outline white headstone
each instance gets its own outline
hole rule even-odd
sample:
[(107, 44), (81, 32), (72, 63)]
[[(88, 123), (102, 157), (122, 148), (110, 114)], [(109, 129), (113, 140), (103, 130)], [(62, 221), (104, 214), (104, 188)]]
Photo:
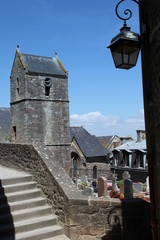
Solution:
[(86, 175), (82, 175), (81, 178), (81, 182), (88, 183), (88, 180)]
[(133, 183), (133, 188), (134, 186), (135, 191), (139, 193), (140, 192), (142, 192), (143, 188), (143, 184), (140, 182), (136, 183)]
[(146, 182), (147, 186), (146, 187), (146, 193), (149, 194), (150, 193), (149, 184), (149, 177), (147, 177)]
[(85, 187), (83, 191), (83, 195), (88, 196), (94, 196), (94, 189), (91, 187)]

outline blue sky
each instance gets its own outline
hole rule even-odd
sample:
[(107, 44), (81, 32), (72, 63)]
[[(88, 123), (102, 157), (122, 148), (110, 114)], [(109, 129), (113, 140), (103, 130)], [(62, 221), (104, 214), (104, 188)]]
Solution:
[[(0, 43), (1, 63), (1, 69), (0, 80), (1, 84), (0, 93), (0, 107), (10, 107), (10, 75), (17, 44), (19, 43), (21, 52), (45, 56), (54, 56), (55, 51), (65, 67), (69, 72), (69, 89), (70, 111), (70, 121), (72, 126), (83, 126), (91, 133), (99, 136), (116, 134), (120, 136), (126, 136), (130, 135), (135, 138), (136, 133), (136, 129), (144, 129), (143, 97), (142, 90), (141, 63), (140, 56), (136, 67), (130, 70), (119, 70), (115, 68), (110, 52), (106, 47), (110, 44), (111, 39), (118, 33), (123, 23), (115, 14), (115, 7), (118, 1), (108, 0), (60, 0), (6, 0), (1, 2), (0, 13), (1, 45)], [(127, 22), (132, 30), (138, 32), (139, 28), (138, 10), (136, 4), (129, 0), (125, 0), (119, 10), (121, 11), (129, 7), (133, 10), (133, 18)]]

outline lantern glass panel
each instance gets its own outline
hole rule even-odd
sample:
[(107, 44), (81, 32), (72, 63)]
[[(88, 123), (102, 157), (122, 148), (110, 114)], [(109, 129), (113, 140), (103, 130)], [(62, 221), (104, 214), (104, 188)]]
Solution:
[(122, 64), (123, 60), (123, 57), (122, 46), (118, 44), (118, 45), (115, 46), (111, 48), (111, 51), (114, 62), (116, 67)]
[(122, 64), (123, 60), (122, 57), (122, 53), (112, 52), (112, 56), (116, 67), (117, 67)]
[(138, 56), (140, 49), (139, 47), (138, 49), (136, 45), (131, 42), (125, 41), (120, 41), (119, 44), (112, 46), (111, 50), (114, 61), (116, 68), (129, 69), (135, 66), (137, 61)]
[(131, 55), (130, 53), (129, 63), (135, 65), (136, 65), (137, 60), (139, 53), (140, 49), (136, 49), (136, 51), (134, 51)]

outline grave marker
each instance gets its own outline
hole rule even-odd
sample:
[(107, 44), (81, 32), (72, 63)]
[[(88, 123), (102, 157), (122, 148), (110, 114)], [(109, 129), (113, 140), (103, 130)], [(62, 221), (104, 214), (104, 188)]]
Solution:
[(112, 174), (112, 190), (117, 191), (118, 191), (118, 187), (116, 182), (117, 178), (117, 174), (113, 173), (115, 174)]
[(91, 187), (85, 187), (83, 191), (83, 195), (88, 196), (94, 196), (94, 189)]
[(146, 189), (146, 193), (149, 194), (150, 193), (149, 184), (149, 177), (147, 177), (146, 182), (147, 185)]
[(124, 199), (132, 199), (133, 197), (133, 184), (131, 179), (124, 179)]
[(133, 183), (133, 188), (134, 186), (135, 191), (139, 193), (140, 192), (142, 192), (143, 188), (143, 184), (140, 182), (136, 183)]
[(99, 177), (98, 180), (98, 197), (107, 196), (107, 179), (104, 177)]
[(88, 180), (86, 175), (82, 175), (81, 178), (81, 182), (87, 183), (88, 185)]

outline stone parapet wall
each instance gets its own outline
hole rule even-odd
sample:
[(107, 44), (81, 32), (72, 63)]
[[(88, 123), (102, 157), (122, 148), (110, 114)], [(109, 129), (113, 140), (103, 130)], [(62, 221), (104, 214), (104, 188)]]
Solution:
[[(0, 143), (0, 164), (11, 167), (23, 170), (33, 175), (33, 178), (46, 196), (47, 202), (51, 204), (55, 213), (59, 218), (64, 227), (66, 235), (72, 240), (93, 240), (97, 239), (127, 240), (133, 239), (140, 240), (136, 234), (136, 231), (132, 231), (134, 238), (125, 238), (127, 235), (127, 228), (122, 227), (128, 222), (128, 218), (131, 221), (135, 213), (135, 209), (138, 208), (137, 213), (140, 209), (139, 216), (139, 223), (142, 231), (148, 232), (148, 219), (145, 215), (149, 213), (145, 211), (141, 211), (143, 205), (147, 210), (150, 206), (146, 206), (146, 203), (142, 203), (141, 209), (136, 207), (140, 204), (134, 206), (134, 209), (130, 215), (124, 215), (123, 207), (119, 199), (99, 198), (89, 198), (82, 196), (69, 176), (56, 160), (47, 147), (39, 145), (37, 146), (17, 144), (4, 144)], [(134, 229), (134, 225), (130, 227), (130, 231)], [(145, 240), (151, 240), (148, 236)]]
[[(84, 199), (69, 199), (69, 208), (66, 209), (66, 232), (69, 230), (71, 239), (75, 240), (76, 239), (82, 240), (83, 239), (87, 240), (90, 239), (102, 239), (106, 237), (112, 236), (116, 236), (116, 240), (121, 239), (122, 231), (119, 231), (119, 227), (121, 229), (122, 224), (121, 203), (118, 199), (114, 199), (110, 200), (106, 198), (91, 198), (86, 200)], [(113, 226), (118, 224), (119, 226), (113, 233)], [(108, 239), (110, 238), (105, 238)]]

